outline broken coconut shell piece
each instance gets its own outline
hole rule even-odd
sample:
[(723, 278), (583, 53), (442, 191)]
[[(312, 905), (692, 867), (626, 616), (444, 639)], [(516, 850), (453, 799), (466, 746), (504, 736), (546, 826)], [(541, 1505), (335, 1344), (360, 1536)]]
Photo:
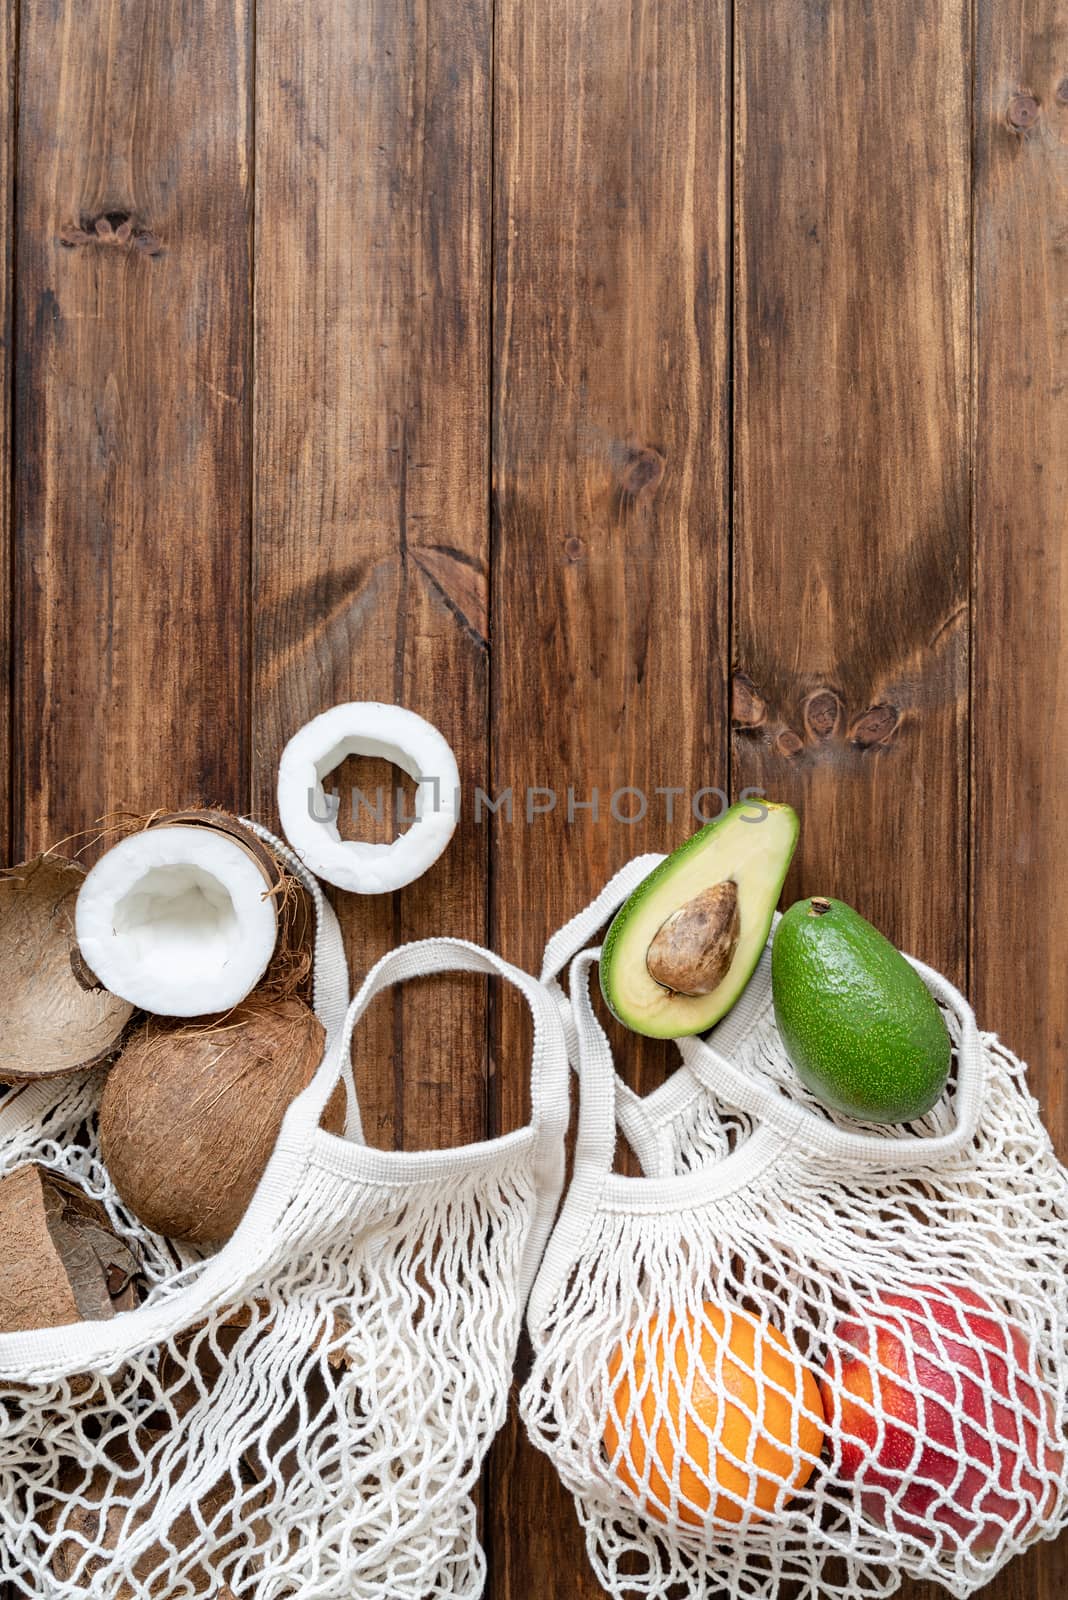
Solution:
[[(155, 1383), (177, 1415), (181, 1416), (204, 1395), (210, 1393), (219, 1381), (238, 1342), (251, 1330), (253, 1341), (274, 1327), (274, 1318), (268, 1301), (252, 1301), (227, 1310), (220, 1320), (197, 1322), (163, 1346)], [(341, 1310), (335, 1310), (312, 1342), (310, 1349), (321, 1354), (329, 1370), (337, 1372), (349, 1367), (351, 1359), (345, 1346), (353, 1326)]]
[(267, 976), (274, 993), (295, 991), (309, 966), (310, 911), (302, 889), (259, 838), (234, 817), (216, 810), (157, 813), (114, 845), (89, 872), (77, 901), (76, 932), (85, 965), (111, 991), (155, 1015), (189, 1017), (225, 1011), (243, 1001)]
[[(133, 1034), (105, 1082), (99, 1117), (99, 1134), (104, 1161), (121, 1198), (145, 1225), (161, 1234), (198, 1244), (217, 1244), (228, 1238), (238, 1225), (269, 1162), (287, 1107), (312, 1080), (322, 1058), (326, 1033), (312, 1011), (294, 996), (281, 1002), (257, 993), (225, 1015), (180, 1026), (147, 1019)], [(335, 1134), (343, 1130), (346, 1108), (345, 1086), (339, 1083), (323, 1114), (322, 1127)]]
[(733, 881), (727, 880), (708, 887), (669, 916), (659, 929), (648, 949), (646, 963), (650, 976), (665, 988), (682, 995), (697, 996), (713, 993), (726, 976), (738, 946), (740, 931), (738, 888)]
[(75, 904), (87, 876), (82, 865), (57, 855), (47, 854), (0, 873), (0, 964), (6, 976), (0, 1007), (0, 1083), (18, 1084), (80, 1071), (103, 1064), (114, 1056), (134, 1009), (130, 1002), (99, 987), (86, 989), (83, 978), (72, 970), (72, 953), (76, 953)]
[(106, 1209), (77, 1186), (40, 1165), (18, 1167), (0, 1181), (0, 1238), (4, 1239), (5, 1261), (0, 1287), (0, 1332), (24, 1331), (106, 1319), (138, 1305), (136, 1282), (141, 1263), (128, 1244), (116, 1235)]
[[(261, 1480), (277, 1472), (286, 1480), (296, 1471), (301, 1440), (313, 1423), (325, 1421), (336, 1402), (336, 1386), (353, 1362), (348, 1346), (353, 1326), (340, 1306), (331, 1311), (309, 1340), (305, 1352), (293, 1355), (290, 1374), (283, 1385), (278, 1404), (260, 1430), (249, 1438), (242, 1452), (247, 1470)], [(162, 1428), (185, 1416), (197, 1402), (214, 1407), (217, 1390), (240, 1342), (247, 1357), (259, 1339), (271, 1336), (276, 1322), (269, 1303), (257, 1300), (230, 1309), (211, 1322), (199, 1322), (164, 1345), (157, 1373), (148, 1392), (158, 1391), (162, 1402), (150, 1419), (150, 1426)]]
[[(153, 1478), (152, 1455), (163, 1435), (142, 1428), (128, 1442), (114, 1447), (108, 1463), (86, 1468), (74, 1460), (64, 1461), (55, 1484), (55, 1498), (43, 1505), (39, 1525), (51, 1546), (46, 1554), (56, 1579), (87, 1591), (90, 1580), (115, 1564), (130, 1573), (130, 1578), (113, 1571), (106, 1592), (110, 1600), (139, 1600), (145, 1593), (208, 1596), (213, 1600), (234, 1600), (233, 1592), (218, 1576), (252, 1538), (266, 1536), (252, 1493), (240, 1508), (234, 1502), (234, 1485), (228, 1476), (199, 1493), (194, 1508), (179, 1509), (159, 1538), (130, 1563), (119, 1561), (123, 1547), (161, 1516), (157, 1497), (143, 1492)], [(180, 1566), (181, 1579), (174, 1590), (167, 1575), (173, 1564)]]

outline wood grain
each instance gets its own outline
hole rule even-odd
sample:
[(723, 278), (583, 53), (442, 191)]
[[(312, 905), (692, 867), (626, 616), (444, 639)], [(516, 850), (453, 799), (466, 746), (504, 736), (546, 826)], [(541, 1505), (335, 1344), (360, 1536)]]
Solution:
[[(514, 790), (515, 821), (495, 824), (491, 932), (497, 949), (536, 971), (545, 939), (631, 855), (687, 837), (694, 827), (679, 796), (672, 823), (657, 789), (725, 784), (727, 612), (728, 21), (722, 5), (565, 0), (548, 8), (498, 0), (496, 41), (494, 386), (493, 791)], [(545, 1461), (535, 1455), (513, 1422), (498, 1447), (489, 1483), (492, 1590), (498, 1600), (596, 1595), (573, 1508)], [(525, 1114), (521, 1048), (509, 1017), (499, 1035), (498, 1126), (515, 1127)], [(672, 1063), (666, 1047), (624, 1053), (632, 1079), (649, 1088)], [(612, 795), (625, 785), (645, 791), (649, 811), (633, 825), (612, 818)], [(556, 808), (525, 822), (526, 790), (555, 790)], [(567, 805), (568, 786), (582, 803), (599, 790), (600, 816)], [(616, 802), (620, 815), (636, 815), (641, 802), (631, 795)]]
[[(257, 28), (255, 512), (252, 574), (254, 794), (257, 811), (272, 817), (277, 760), (286, 741), (308, 718), (340, 700), (398, 701), (436, 721), (456, 752), (466, 795), (486, 774), (487, 669), (490, 32), (488, 0), (398, 4), (393, 0), (259, 0)], [(367, 1136), (385, 1145), (452, 1144), (480, 1136), (484, 1127), (485, 1004), (474, 982), (438, 980), (379, 1001), (362, 1023), (357, 1057)], [(425, 878), (397, 897), (344, 898), (343, 915), (355, 981), (388, 947), (424, 934), (483, 937), (487, 838), (468, 812), (447, 853)]]
[[(11, 623), (12, 515), (12, 463), (11, 402), (13, 367), (13, 273), (15, 225), (15, 113), (17, 89), (17, 0), (6, 0), (0, 7), (0, 213), (4, 221), (0, 259), (0, 757), (4, 771), (0, 801), (0, 862), (11, 862), (11, 810), (14, 758), (10, 710), (10, 696), (14, 641)], [(0, 1581), (0, 1598), (11, 1600), (11, 1585)]]
[(1068, 1156), (1068, 1091), (1060, 1065), (1068, 1035), (1068, 987), (1065, 977), (1068, 913), (1063, 891), (1063, 850), (1068, 831), (1068, 684), (1062, 669), (1068, 645), (1068, 219), (1068, 16), (1055, 5), (1011, 0), (979, 7), (976, 121), (976, 505), (973, 979), (976, 1004), (985, 1025), (998, 1030), (1029, 1062), (1063, 1158)]
[[(687, 800), (699, 787), (760, 788), (802, 810), (802, 843), (787, 894), (831, 889), (901, 942), (971, 985), (979, 1016), (1028, 1058), (1049, 1126), (1068, 1159), (1068, 1091), (1058, 1068), (1068, 1028), (1058, 844), (1068, 833), (1068, 543), (1068, 21), (1055, 0), (918, 0), (914, 6), (835, 7), (826, 0), (630, 0), (306, 0), (0, 0), (0, 574), (0, 750), (12, 756), (0, 808), (0, 846), (16, 859), (116, 807), (201, 797), (274, 817), (274, 774), (285, 739), (310, 716), (343, 698), (401, 700), (439, 725), (458, 753), (466, 810), (440, 865), (403, 895), (342, 905), (354, 977), (399, 941), (436, 932), (477, 938), (536, 970), (545, 938), (633, 853), (671, 846), (695, 828)], [(525, 1120), (529, 1028), (515, 999), (466, 978), (380, 1000), (362, 1025), (357, 1061), (368, 1135), (387, 1147), (459, 1143)], [(512, 1416), (486, 1473), (487, 1600), (596, 1600), (573, 1506)], [(1068, 1557), (1064, 1538), (1013, 1563), (983, 1594), (996, 1600), (1062, 1600)], [(674, 1064), (669, 1049), (612, 1035), (631, 1082), (648, 1089)], [(640, 788), (649, 808), (633, 825), (612, 817), (614, 791)], [(475, 815), (474, 789), (512, 793), (512, 819)], [(341, 782), (383, 782), (381, 769), (347, 763)], [(905, 1585), (902, 1600), (939, 1600), (934, 1585)]]
[(173, 0), (148, 7), (66, 0), (26, 0), (22, 3), (18, 166), (15, 617), (18, 643), (14, 664), (14, 849), (28, 854), (123, 804), (141, 810), (198, 797), (229, 806), (241, 802), (247, 785), (246, 631), (249, 437), (246, 411), (249, 305), (247, 86), (249, 16), (245, 0)]
[[(0, 251), (0, 757), (9, 776), (11, 768), (10, 672), (13, 642), (11, 627), (11, 561), (12, 462), (11, 403), (13, 364), (12, 335), (12, 279), (15, 227), (15, 122), (17, 55), (16, 0), (5, 0), (0, 6), (0, 214), (4, 221)], [(10, 860), (11, 786), (8, 775), (0, 799), (0, 862)]]
[[(1052, 0), (978, 0), (976, 45), (975, 324), (975, 627), (973, 691), (972, 986), (978, 1016), (1031, 1064), (1030, 1080), (1062, 1159), (1068, 1158), (1068, 1095), (1062, 1070), (1068, 1014), (1064, 961), (1068, 922), (1063, 893), (1063, 842), (1068, 833), (1068, 691), (1064, 670), (1068, 641), (1068, 17)], [(1012, 1565), (989, 1592), (1000, 1600), (1061, 1600), (1067, 1584), (1068, 1536)]]
[[(802, 838), (786, 893), (831, 892), (855, 905), (895, 940), (963, 982), (966, 960), (968, 737), (970, 48), (967, 0), (926, 0), (917, 6), (853, 8), (772, 0), (740, 11), (737, 37), (734, 614), (734, 666), (753, 686), (738, 685), (733, 780), (798, 806)], [(751, 724), (754, 693), (764, 720)]]

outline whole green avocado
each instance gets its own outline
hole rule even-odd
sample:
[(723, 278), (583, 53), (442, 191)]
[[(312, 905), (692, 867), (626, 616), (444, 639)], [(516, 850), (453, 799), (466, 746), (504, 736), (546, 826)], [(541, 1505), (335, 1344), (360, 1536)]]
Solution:
[(916, 1120), (932, 1108), (944, 1092), (950, 1068), (951, 1042), (940, 1010), (920, 977), (893, 945), (853, 909), (838, 900), (811, 896), (792, 905), (779, 922), (772, 948), (772, 982), (776, 1023), (788, 1054), (804, 1084), (829, 1107), (873, 1123), (901, 1123)]

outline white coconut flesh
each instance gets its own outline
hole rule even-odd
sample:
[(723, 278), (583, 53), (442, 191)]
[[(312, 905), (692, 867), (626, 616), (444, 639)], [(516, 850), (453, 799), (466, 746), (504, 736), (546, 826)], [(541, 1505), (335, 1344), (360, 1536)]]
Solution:
[(75, 930), (84, 960), (105, 988), (145, 1010), (164, 1016), (194, 1016), (227, 1010), (245, 998), (262, 978), (274, 951), (278, 934), (276, 906), (263, 871), (249, 851), (229, 836), (205, 827), (176, 825), (145, 830), (121, 841), (92, 868), (79, 894)]
[[(278, 801), (281, 823), (290, 845), (314, 874), (339, 888), (360, 894), (386, 893), (404, 887), (425, 873), (441, 855), (455, 831), (459, 777), (456, 761), (446, 740), (432, 724), (406, 708), (375, 702), (356, 702), (336, 706), (307, 723), (287, 744), (279, 768)], [(404, 834), (387, 844), (341, 838), (338, 822), (340, 806), (326, 793), (326, 780), (348, 757), (355, 755), (385, 759), (402, 770), (416, 783), (415, 819)]]

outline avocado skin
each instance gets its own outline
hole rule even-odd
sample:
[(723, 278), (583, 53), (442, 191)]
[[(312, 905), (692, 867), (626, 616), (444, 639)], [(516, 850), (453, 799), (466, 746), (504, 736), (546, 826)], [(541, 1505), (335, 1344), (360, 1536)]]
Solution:
[(772, 977), (775, 1017), (784, 1045), (803, 1083), (829, 1107), (873, 1123), (904, 1123), (922, 1117), (943, 1096), (949, 1073), (952, 1045), (943, 1017), (922, 979), (888, 940), (848, 905), (831, 899), (824, 914), (813, 914), (811, 898), (793, 904), (780, 921), (772, 947)]

